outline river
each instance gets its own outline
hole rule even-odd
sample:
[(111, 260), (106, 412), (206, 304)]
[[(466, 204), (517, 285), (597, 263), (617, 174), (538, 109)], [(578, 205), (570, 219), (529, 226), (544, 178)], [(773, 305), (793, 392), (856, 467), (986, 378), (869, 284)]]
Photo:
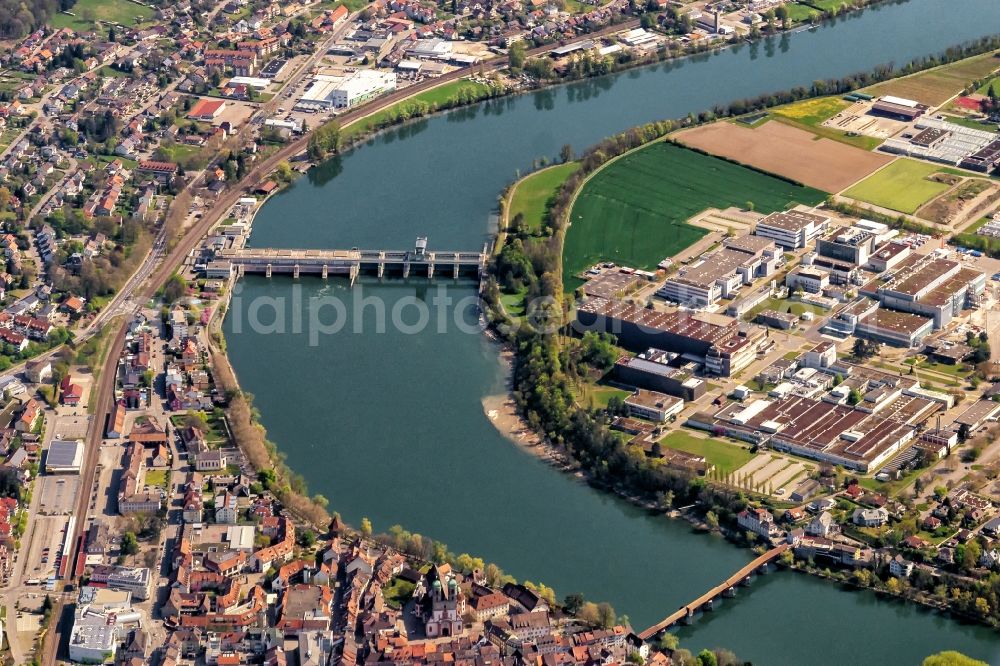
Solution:
[[(496, 563), (520, 579), (541, 580), (563, 595), (580, 590), (590, 599), (609, 601), (642, 628), (736, 570), (750, 555), (715, 538), (694, 534), (686, 525), (649, 515), (547, 467), (499, 436), (482, 410), (481, 399), (504, 388), (495, 348), (481, 335), (462, 333), (451, 308), (434, 305), (442, 287), (455, 300), (475, 294), (470, 284), (362, 280), (352, 291), (343, 281), (300, 280), (298, 298), (338, 297), (344, 305), (347, 325), (339, 333), (310, 340), (308, 320), (299, 333), (266, 334), (247, 325), (254, 309), (265, 323), (273, 317), (266, 297), (294, 309), (292, 281), (245, 278), (225, 324), (230, 354), (244, 388), (254, 394), (264, 424), (292, 466), (352, 524), (370, 516), (377, 531), (399, 524)], [(488, 236), (497, 193), (538, 157), (555, 155), (566, 142), (580, 150), (615, 132), (652, 119), (675, 117), (734, 99), (867, 69), (890, 60), (900, 63), (988, 33), (1000, 23), (1000, 4), (992, 0), (913, 0), (872, 9), (820, 28), (722, 52), (474, 106), (386, 132), (359, 149), (316, 168), (261, 209), (251, 238), (254, 246), (330, 248), (363, 247), (408, 249), (417, 235), (428, 235), (432, 249), (477, 249)], [(844, 663), (918, 663), (924, 655), (949, 647), (1000, 664), (1000, 644), (995, 633), (867, 594), (843, 592), (830, 584), (788, 572), (764, 577), (680, 634), (686, 647), (725, 646), (757, 664)], [(416, 334), (390, 325), (378, 332), (378, 301), (412, 325), (425, 304), (432, 324)], [(367, 298), (367, 307), (359, 317), (353, 310)], [(443, 334), (436, 331), (440, 314), (446, 322)]]

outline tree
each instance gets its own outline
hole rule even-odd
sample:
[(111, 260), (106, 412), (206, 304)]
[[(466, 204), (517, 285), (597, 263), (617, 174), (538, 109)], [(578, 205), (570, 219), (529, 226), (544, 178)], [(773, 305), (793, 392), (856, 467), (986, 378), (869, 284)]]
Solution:
[(511, 45), (508, 50), (509, 62), (509, 67), (513, 70), (520, 70), (524, 65), (526, 57), (526, 45), (520, 41)]
[(120, 549), (123, 555), (134, 555), (138, 553), (139, 548), (136, 536), (133, 532), (125, 532), (122, 536)]
[(608, 602), (601, 602), (597, 607), (599, 619), (599, 623), (603, 628), (608, 629), (615, 626), (617, 622), (617, 616), (613, 607)]
[(855, 388), (851, 388), (848, 398), (848, 403), (853, 406), (859, 404), (863, 400), (863, 396), (859, 390)]
[(560, 155), (560, 159), (563, 163), (572, 162), (574, 155), (572, 146), (570, 144), (566, 144), (561, 148)]
[(312, 547), (316, 542), (316, 534), (310, 528), (297, 532), (297, 540), (300, 546), (307, 548)]
[(703, 649), (697, 656), (698, 661), (701, 666), (718, 666), (718, 661), (714, 653), (707, 649)]
[(277, 166), (275, 170), (275, 178), (282, 182), (287, 182), (291, 181), (293, 174), (291, 166), (287, 160), (282, 160)]
[(664, 631), (661, 635), (657, 645), (658, 649), (662, 651), (672, 651), (676, 650), (679, 644), (679, 640), (676, 634)]
[(574, 593), (566, 596), (563, 602), (564, 611), (571, 615), (576, 615), (585, 602), (583, 595), (579, 593)]
[(719, 525), (719, 520), (717, 514), (711, 510), (707, 512), (705, 517), (706, 523), (711, 529), (718, 529)]
[(371, 522), (368, 517), (363, 517), (361, 523), (361, 527), (360, 527), (362, 534), (366, 537), (371, 537), (373, 530)]
[(187, 293), (188, 285), (184, 278), (177, 274), (173, 274), (163, 289), (163, 298), (169, 304), (173, 304), (181, 298)]
[(944, 651), (927, 657), (922, 663), (922, 666), (989, 666), (986, 662), (974, 659), (956, 651)]

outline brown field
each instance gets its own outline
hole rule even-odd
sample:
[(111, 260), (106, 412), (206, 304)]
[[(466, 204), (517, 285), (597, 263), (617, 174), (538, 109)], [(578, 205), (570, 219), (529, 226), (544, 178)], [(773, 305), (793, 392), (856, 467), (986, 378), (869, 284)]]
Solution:
[(891, 95), (915, 100), (933, 107), (939, 106), (952, 97), (962, 92), (970, 82), (983, 78), (1000, 68), (1000, 60), (994, 52), (971, 58), (906, 77), (877, 84), (863, 91), (874, 96)]
[(866, 151), (832, 140), (818, 137), (812, 133), (778, 122), (767, 122), (753, 129), (728, 122), (719, 122), (680, 132), (676, 136), (678, 140), (690, 146), (786, 177), (829, 193), (839, 192), (865, 177), (892, 160), (891, 156)]

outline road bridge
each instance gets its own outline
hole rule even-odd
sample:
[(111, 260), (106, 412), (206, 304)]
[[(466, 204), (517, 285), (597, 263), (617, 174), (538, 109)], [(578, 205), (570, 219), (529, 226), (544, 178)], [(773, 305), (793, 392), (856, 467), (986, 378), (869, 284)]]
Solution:
[(655, 637), (663, 631), (680, 621), (688, 623), (692, 620), (695, 613), (701, 610), (711, 610), (715, 600), (720, 597), (730, 597), (735, 596), (736, 586), (749, 584), (750, 576), (765, 567), (776, 559), (784, 552), (790, 548), (790, 544), (784, 543), (759, 556), (721, 583), (669, 615), (663, 620), (640, 633), (640, 638), (647, 641)]
[(429, 251), (426, 237), (419, 237), (413, 250), (363, 250), (356, 248), (348, 250), (322, 250), (255, 248), (233, 248), (220, 250), (207, 269), (208, 277), (227, 277), (235, 273), (262, 273), (268, 277), (276, 274), (290, 274), (296, 279), (302, 274), (318, 274), (325, 279), (330, 275), (340, 275), (348, 277), (352, 284), (361, 272), (374, 274), (381, 278), (387, 273), (400, 274), (406, 279), (412, 274), (432, 278), (439, 273), (456, 279), (461, 275), (483, 276), (489, 257), (489, 247), (486, 243), (480, 252), (442, 251)]

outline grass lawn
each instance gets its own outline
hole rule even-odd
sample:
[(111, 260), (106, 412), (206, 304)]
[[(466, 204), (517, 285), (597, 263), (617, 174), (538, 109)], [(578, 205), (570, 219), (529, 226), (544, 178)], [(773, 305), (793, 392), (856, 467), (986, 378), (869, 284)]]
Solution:
[(795, 3), (790, 3), (785, 5), (789, 13), (789, 17), (792, 22), (811, 22), (819, 15), (819, 11), (812, 7), (806, 5)]
[[(207, 426), (203, 430), (206, 441), (209, 445), (220, 446), (218, 445), (228, 444), (228, 438), (226, 434), (225, 425), (213, 413), (196, 412), (207, 421)], [(171, 417), (171, 421), (175, 428), (186, 426), (187, 414), (176, 414)]]
[(617, 397), (623, 399), (631, 395), (630, 391), (602, 384), (588, 384), (580, 386), (581, 390), (577, 394), (577, 402), (586, 407), (603, 409), (607, 407), (609, 400), (613, 397)]
[(524, 298), (526, 294), (526, 289), (516, 293), (510, 294), (505, 293), (501, 295), (501, 302), (508, 315), (515, 318), (523, 316), (526, 308)]
[(812, 312), (813, 314), (820, 315), (827, 312), (820, 307), (787, 299), (770, 298), (765, 301), (748, 312), (745, 316), (746, 321), (752, 321), (760, 311), (770, 309), (782, 313), (789, 313), (799, 316), (806, 312)]
[(454, 101), (463, 90), (471, 90), (481, 94), (486, 91), (486, 86), (478, 82), (467, 80), (457, 80), (442, 85), (395, 104), (360, 120), (343, 129), (342, 136), (345, 141), (366, 133), (394, 115), (399, 109), (413, 102), (426, 102), (436, 107), (440, 107), (446, 103)]
[(971, 224), (967, 228), (963, 229), (961, 233), (974, 233), (991, 221), (991, 217), (987, 216)]
[(686, 432), (676, 431), (669, 434), (660, 441), (661, 445), (692, 454), (704, 456), (708, 462), (724, 473), (732, 472), (746, 464), (754, 455), (747, 449), (739, 445), (716, 439), (696, 437)]
[[(152, 8), (125, 0), (78, 0), (70, 10), (74, 16), (59, 12), (53, 14), (47, 22), (56, 29), (68, 27), (77, 30), (84, 30), (92, 28), (94, 21), (103, 21), (116, 23), (131, 27), (137, 24), (136, 17), (141, 23), (152, 19), (154, 12)], [(93, 14), (93, 20), (84, 20), (83, 14)]]
[(936, 173), (949, 171), (945, 168), (909, 159), (898, 159), (846, 191), (845, 196), (901, 212), (912, 214), (926, 202), (949, 189), (947, 184), (929, 180), (928, 177)]
[(508, 216), (511, 220), (519, 214), (523, 216), (523, 226), (533, 233), (541, 230), (546, 220), (550, 202), (563, 182), (580, 167), (579, 163), (572, 162), (551, 167), (531, 174), (517, 182), (511, 196)]
[(776, 108), (772, 111), (776, 115), (788, 118), (802, 124), (814, 127), (819, 125), (828, 120), (850, 105), (850, 103), (838, 97), (822, 97), (802, 101)]
[(415, 588), (414, 584), (398, 578), (394, 578), (391, 584), (383, 588), (383, 593), (384, 599), (389, 606), (396, 609), (401, 609), (404, 604), (411, 598)]
[(593, 176), (580, 191), (571, 211), (571, 224), (564, 243), (564, 287), (570, 291), (581, 283), (575, 276), (600, 261), (611, 261), (641, 269), (654, 269), (661, 260), (676, 254), (701, 238), (707, 231), (685, 223), (688, 218), (709, 207), (743, 206), (752, 201), (756, 210), (767, 213), (785, 209), (792, 203), (817, 204), (827, 196), (818, 190), (797, 185), (739, 165), (660, 141), (616, 159)]
[(160, 487), (166, 489), (168, 482), (169, 470), (165, 469), (148, 469), (145, 475), (145, 485)]
[(965, 127), (982, 131), (996, 131), (996, 123), (984, 123), (974, 119), (959, 115), (953, 115), (945, 114), (944, 118), (947, 122)]

